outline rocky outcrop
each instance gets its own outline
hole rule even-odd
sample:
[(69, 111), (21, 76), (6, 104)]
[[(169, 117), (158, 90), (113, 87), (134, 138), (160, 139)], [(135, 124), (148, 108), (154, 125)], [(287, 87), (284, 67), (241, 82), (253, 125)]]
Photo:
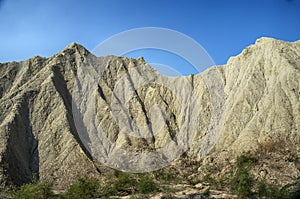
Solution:
[[(78, 44), (73, 43), (57, 54), (48, 58), (35, 57), (25, 61), (0, 64), (0, 177), (2, 184), (12, 183), (17, 185), (28, 182), (35, 178), (43, 180), (53, 180), (58, 186), (65, 187), (78, 175), (101, 175), (105, 170), (105, 165), (133, 172), (149, 171), (163, 167), (182, 155), (186, 155), (200, 160), (209, 157), (221, 162), (234, 157), (244, 151), (253, 151), (278, 140), (285, 142), (294, 147), (290, 149), (299, 157), (300, 147), (300, 42), (286, 42), (268, 38), (260, 38), (255, 44), (248, 47), (238, 56), (230, 58), (226, 65), (213, 67), (199, 74), (185, 77), (166, 77), (159, 74), (141, 58), (135, 59), (114, 56), (96, 57)], [(299, 168), (292, 166), (288, 168), (294, 176), (299, 176)]]

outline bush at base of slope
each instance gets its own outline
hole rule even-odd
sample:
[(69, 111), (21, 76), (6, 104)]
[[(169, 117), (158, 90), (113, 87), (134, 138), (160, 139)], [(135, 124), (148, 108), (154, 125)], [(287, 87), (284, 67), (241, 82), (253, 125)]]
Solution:
[(44, 182), (39, 182), (35, 184), (28, 184), (22, 185), (19, 189), (16, 194), (16, 198), (19, 199), (48, 199), (54, 197), (54, 195), (52, 191), (52, 183)]

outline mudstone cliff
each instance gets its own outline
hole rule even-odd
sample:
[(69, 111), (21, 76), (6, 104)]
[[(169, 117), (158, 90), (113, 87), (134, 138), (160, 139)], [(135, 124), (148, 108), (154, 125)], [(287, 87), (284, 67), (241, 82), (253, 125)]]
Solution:
[[(135, 172), (158, 169), (183, 156), (199, 161), (199, 171), (209, 164), (218, 164), (229, 165), (233, 158), (245, 151), (262, 151), (267, 147), (275, 146), (273, 150), (286, 150), (285, 156), (276, 155), (264, 161), (254, 169), (257, 175), (265, 175), (270, 180), (277, 180), (283, 183), (300, 175), (299, 163), (289, 162), (286, 158), (291, 154), (298, 158), (300, 154), (300, 42), (286, 42), (269, 38), (260, 38), (254, 44), (246, 48), (240, 55), (230, 58), (227, 64), (213, 67), (199, 74), (180, 77), (166, 77), (161, 75), (145, 62), (143, 58), (135, 59), (115, 56), (97, 57), (93, 55), (80, 45), (73, 43), (57, 54), (49, 58), (35, 57), (25, 61), (0, 64), (0, 184), (14, 184), (19, 185), (30, 182), (33, 178), (41, 180), (53, 180), (58, 187), (66, 187), (79, 175), (101, 176), (107, 169), (106, 165)], [(280, 165), (276, 168), (272, 167), (273, 164)], [(101, 136), (96, 135), (101, 130)]]

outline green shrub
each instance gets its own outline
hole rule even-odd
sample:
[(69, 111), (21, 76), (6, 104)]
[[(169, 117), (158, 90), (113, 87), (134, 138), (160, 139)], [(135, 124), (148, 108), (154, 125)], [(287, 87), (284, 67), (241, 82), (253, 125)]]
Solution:
[(115, 195), (120, 195), (118, 196), (133, 194), (140, 193), (145, 194), (154, 192), (159, 190), (158, 185), (155, 183), (153, 178), (148, 174), (132, 174), (119, 171), (114, 171), (114, 173), (113, 174), (108, 176), (106, 184), (101, 190), (101, 196), (103, 197), (107, 197)]
[[(232, 192), (239, 195), (240, 198), (256, 198), (279, 199), (285, 199), (296, 198), (299, 196), (299, 192), (297, 192), (297, 185), (299, 190), (300, 185), (297, 180), (295, 183), (286, 185), (281, 188), (278, 186), (267, 183), (263, 180), (255, 184), (254, 178), (250, 172), (251, 166), (258, 161), (255, 157), (248, 153), (247, 153), (237, 157), (237, 162), (236, 160), (235, 171), (230, 181), (230, 188)], [(257, 189), (257, 192), (252, 191)]]
[(19, 199), (48, 199), (53, 197), (52, 188), (52, 183), (44, 182), (39, 182), (35, 184), (28, 184), (22, 185), (19, 189), (16, 194), (16, 198)]
[(286, 190), (287, 187), (284, 187), (280, 189), (278, 186), (267, 184), (266, 182), (262, 181), (261, 180), (258, 184), (258, 191), (257, 195), (261, 198), (279, 199), (290, 199), (291, 197), (289, 192), (287, 188)]
[(137, 191), (140, 193), (146, 194), (148, 193), (152, 193), (158, 191), (158, 187), (157, 185), (149, 175), (143, 175), (139, 180), (137, 186)]
[(131, 174), (119, 171), (115, 171), (115, 174), (116, 178), (112, 183), (113, 186), (112, 187), (113, 191), (117, 193), (122, 193), (131, 194), (135, 192), (137, 183), (137, 179)]
[(230, 187), (233, 192), (243, 198), (251, 198), (253, 195), (252, 189), (254, 184), (254, 180), (252, 175), (250, 174), (248, 169), (243, 167), (244, 168), (239, 168), (234, 175), (230, 182)]
[(212, 174), (208, 174), (204, 176), (202, 180), (202, 181), (207, 182), (213, 185), (218, 185), (219, 184), (218, 180), (217, 180), (212, 176), (210, 175)]
[(254, 178), (250, 173), (250, 169), (252, 165), (258, 160), (249, 153), (245, 153), (238, 157), (237, 156), (236, 165), (236, 170), (233, 176), (230, 181), (230, 188), (232, 192), (239, 195), (239, 197), (244, 198), (251, 198), (254, 196), (254, 192), (252, 190), (254, 186)]
[(239, 168), (246, 167), (250, 167), (255, 163), (257, 162), (257, 158), (256, 158), (251, 154), (248, 152), (243, 154), (242, 155), (237, 157), (236, 163), (236, 167)]
[(17, 187), (13, 185), (3, 186), (0, 185), (1, 189), (0, 187), (0, 195), (4, 196), (4, 195), (8, 198), (14, 198), (16, 197), (16, 193), (18, 190), (18, 188)]
[(174, 182), (175, 183), (181, 180), (178, 174), (174, 171), (170, 169), (161, 169), (159, 170), (154, 172), (154, 175), (157, 180), (165, 183), (170, 183)]
[(94, 178), (82, 177), (83, 178), (78, 178), (78, 180), (74, 182), (63, 196), (63, 198), (68, 199), (88, 199), (95, 198), (99, 195), (100, 183), (98, 179)]

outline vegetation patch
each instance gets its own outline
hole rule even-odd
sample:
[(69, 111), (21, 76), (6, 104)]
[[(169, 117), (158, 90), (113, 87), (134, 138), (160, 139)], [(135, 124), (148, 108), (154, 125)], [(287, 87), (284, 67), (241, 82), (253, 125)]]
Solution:
[(269, 184), (263, 179), (258, 182), (255, 181), (254, 176), (250, 173), (251, 167), (258, 161), (255, 157), (249, 153), (247, 153), (238, 157), (236, 161), (235, 170), (232, 177), (230, 181), (230, 190), (241, 198), (257, 198), (280, 199), (284, 199), (297, 198), (300, 196), (299, 194), (300, 186), (300, 182), (299, 177), (294, 183), (286, 185), (282, 187), (276, 186), (278, 185)]
[(174, 185), (190, 182), (192, 186), (202, 182), (204, 186), (202, 197), (206, 198), (210, 198), (211, 194), (211, 190), (215, 189), (220, 190), (229, 190), (240, 198), (256, 198), (293, 199), (300, 198), (300, 178), (295, 179), (294, 183), (286, 185), (282, 187), (267, 183), (265, 179), (256, 180), (251, 172), (252, 167), (258, 162), (257, 158), (253, 155), (249, 153), (244, 153), (236, 159), (233, 169), (225, 175), (224, 173), (218, 177), (212, 173), (209, 173), (203, 177), (197, 175), (198, 169), (191, 174), (192, 183), (187, 178), (186, 173), (180, 172), (174, 168), (170, 167), (149, 173), (139, 174), (134, 174), (118, 171), (114, 171), (106, 175), (100, 180), (95, 178), (85, 177), (80, 177), (70, 185), (69, 189), (65, 192), (61, 194), (55, 195), (53, 191), (52, 183), (45, 182), (41, 182), (30, 184), (26, 184), (20, 187), (10, 195), (5, 194), (6, 198), (31, 199), (81, 199), (104, 198), (109, 198), (112, 196), (123, 196), (132, 195), (133, 198), (148, 198), (146, 194), (150, 194), (158, 192), (163, 192), (163, 197), (168, 198), (172, 198), (172, 194), (182, 188)]
[(70, 186), (66, 193), (61, 196), (61, 198), (68, 199), (86, 199), (95, 198), (100, 195), (100, 188), (101, 188), (99, 179), (93, 178), (89, 178), (85, 176), (86, 177), (79, 178)]
[(55, 197), (52, 191), (52, 183), (46, 182), (39, 182), (35, 184), (28, 184), (22, 185), (16, 193), (16, 197), (14, 198), (21, 199), (47, 199)]

